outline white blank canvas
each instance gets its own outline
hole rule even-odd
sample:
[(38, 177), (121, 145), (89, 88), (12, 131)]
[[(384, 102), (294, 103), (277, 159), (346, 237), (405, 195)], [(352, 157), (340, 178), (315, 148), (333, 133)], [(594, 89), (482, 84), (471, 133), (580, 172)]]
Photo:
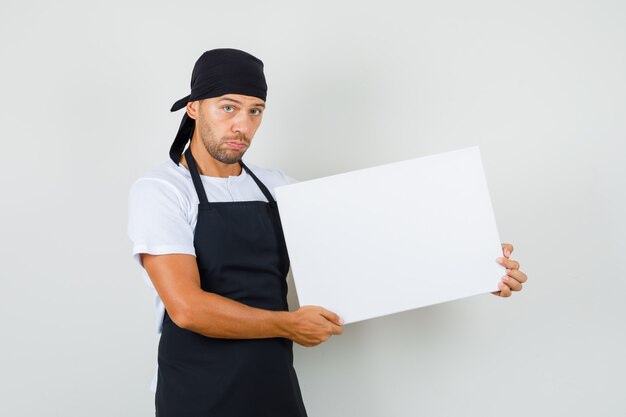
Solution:
[(283, 186), (275, 189), (294, 279), (300, 305), (319, 305), (338, 313), (346, 323), (350, 323), (496, 290), (504, 269), (495, 260), (502, 252), (478, 147), (474, 147)]

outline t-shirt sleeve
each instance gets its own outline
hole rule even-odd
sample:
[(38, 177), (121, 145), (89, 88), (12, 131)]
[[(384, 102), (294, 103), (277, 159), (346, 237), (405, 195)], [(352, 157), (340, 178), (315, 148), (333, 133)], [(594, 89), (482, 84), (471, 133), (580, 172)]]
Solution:
[(293, 184), (298, 182), (300, 181), (287, 175), (281, 170), (277, 169), (277, 170), (273, 171), (274, 177), (273, 175), (272, 182), (274, 187)]
[(142, 178), (135, 182), (130, 189), (129, 196), (128, 234), (133, 243), (133, 255), (137, 262), (141, 265), (140, 253), (146, 253), (155, 255), (172, 254), (189, 254), (195, 256), (195, 251), (193, 243), (193, 229), (188, 219), (187, 211), (181, 194), (174, 186), (166, 181), (150, 178)]
[(286, 175), (284, 172), (280, 171), (279, 171), (283, 178), (284, 184), (285, 185), (293, 184), (298, 182), (300, 181), (296, 179)]

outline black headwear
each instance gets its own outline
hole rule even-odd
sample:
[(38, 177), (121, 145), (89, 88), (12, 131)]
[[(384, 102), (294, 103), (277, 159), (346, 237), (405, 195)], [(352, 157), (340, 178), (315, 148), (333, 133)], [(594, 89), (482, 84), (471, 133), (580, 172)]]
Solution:
[[(175, 102), (171, 109), (172, 112), (182, 109), (190, 102), (213, 97), (217, 97), (227, 94), (239, 94), (256, 97), (265, 100), (267, 92), (267, 86), (263, 71), (263, 62), (249, 53), (235, 49), (214, 49), (204, 52), (194, 65), (191, 81), (191, 94)], [(195, 120), (190, 118), (185, 111), (178, 131), (170, 150), (170, 157), (177, 165), (185, 146), (193, 134), (195, 126)]]

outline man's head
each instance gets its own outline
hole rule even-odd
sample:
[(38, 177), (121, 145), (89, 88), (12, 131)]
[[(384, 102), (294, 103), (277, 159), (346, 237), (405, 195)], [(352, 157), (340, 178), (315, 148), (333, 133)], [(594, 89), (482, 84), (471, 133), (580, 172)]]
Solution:
[[(263, 110), (267, 92), (267, 86), (263, 72), (263, 62), (244, 51), (233, 49), (213, 49), (202, 54), (194, 66), (191, 82), (191, 94), (179, 100), (172, 106), (171, 111), (176, 111), (186, 106), (187, 111), (182, 120), (179, 130), (170, 150), (170, 156), (174, 162), (178, 163), (185, 146), (192, 135), (201, 137), (208, 151), (210, 145), (222, 157), (228, 160), (238, 151), (242, 151), (239, 159), (247, 147), (242, 149), (235, 145), (246, 141), (246, 137), (251, 140), (262, 117), (248, 118), (256, 115), (258, 109)], [(239, 111), (230, 113), (216, 104), (225, 96), (231, 98), (232, 109)], [(251, 133), (235, 133), (234, 128), (250, 130)], [(194, 135), (196, 122), (201, 129)], [(237, 101), (246, 107), (236, 107)], [(222, 141), (222, 145), (215, 145), (216, 141)], [(241, 115), (246, 113), (246, 123)], [(224, 145), (230, 149), (223, 152)], [(230, 142), (231, 146), (226, 145)]]

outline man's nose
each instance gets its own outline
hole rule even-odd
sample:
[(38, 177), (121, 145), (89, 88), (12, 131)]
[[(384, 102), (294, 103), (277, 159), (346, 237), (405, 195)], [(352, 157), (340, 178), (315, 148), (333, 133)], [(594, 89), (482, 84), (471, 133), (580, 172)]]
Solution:
[(238, 132), (245, 136), (250, 132), (251, 128), (252, 122), (250, 118), (246, 113), (242, 111), (236, 117), (233, 121), (232, 128), (233, 132)]

